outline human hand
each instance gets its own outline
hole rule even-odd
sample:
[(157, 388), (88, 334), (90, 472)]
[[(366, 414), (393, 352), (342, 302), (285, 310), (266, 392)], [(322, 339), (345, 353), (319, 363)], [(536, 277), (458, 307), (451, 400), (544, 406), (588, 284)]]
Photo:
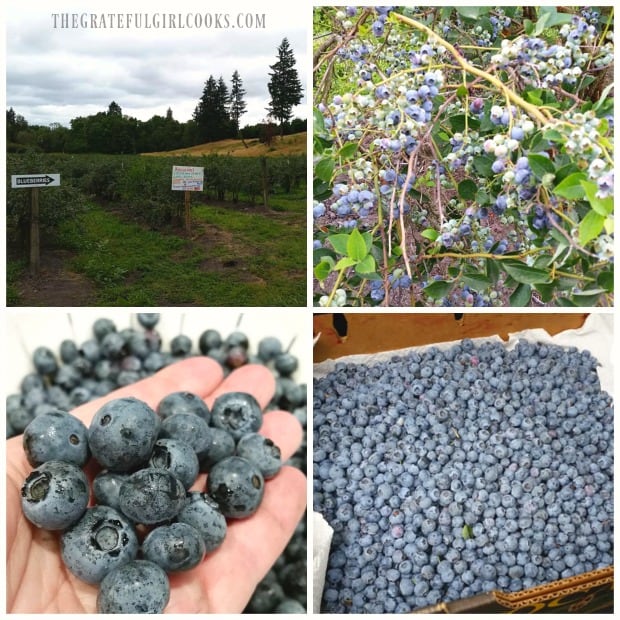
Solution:
[[(171, 591), (166, 613), (238, 613), (243, 610), (257, 585), (284, 549), (304, 511), (306, 502), (306, 479), (299, 470), (285, 465), (276, 477), (266, 482), (264, 498), (257, 512), (247, 519), (229, 521), (226, 537), (222, 545), (193, 570), (169, 575)], [(59, 533), (38, 529), (24, 517), (21, 508), (21, 487), (31, 468), (24, 453), (21, 436), (7, 441), (7, 611), (17, 613), (95, 613), (98, 587), (81, 581), (67, 570), (61, 558)], [(88, 426), (96, 411), (107, 401), (125, 396), (134, 396), (155, 408), (163, 397), (174, 391), (188, 391), (200, 395), (210, 407), (219, 394), (233, 391), (250, 392), (264, 409), (276, 389), (273, 375), (267, 368), (256, 365), (242, 366), (224, 379), (220, 365), (207, 357), (194, 357), (169, 366), (153, 376), (77, 408), (72, 412)], [(283, 462), (293, 454), (301, 442), (302, 429), (295, 417), (283, 410), (265, 413), (260, 433), (272, 439), (281, 449)], [(204, 491), (206, 475), (201, 474), (192, 489)], [(90, 464), (85, 470), (91, 481), (96, 471)]]

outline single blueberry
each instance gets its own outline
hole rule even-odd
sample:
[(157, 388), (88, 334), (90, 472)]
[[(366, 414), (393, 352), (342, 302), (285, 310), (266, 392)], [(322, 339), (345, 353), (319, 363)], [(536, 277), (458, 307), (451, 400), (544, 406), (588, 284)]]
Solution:
[(169, 438), (176, 439), (190, 445), (195, 452), (199, 460), (208, 454), (208, 448), (210, 444), (210, 437), (212, 429), (208, 426), (206, 421), (193, 413), (176, 413), (163, 420), (159, 434), (160, 438)]
[(155, 614), (162, 613), (168, 603), (170, 595), (170, 586), (167, 575), (161, 567), (147, 560), (134, 560), (112, 570), (101, 583), (97, 599), (97, 607), (98, 613), (134, 614), (143, 613)]
[(64, 411), (55, 409), (51, 412), (42, 414), (37, 416), (26, 428), (23, 435), (23, 445), (25, 454), (31, 466), (35, 467), (48, 461), (55, 460), (71, 463), (82, 468), (87, 462), (90, 456), (88, 441), (88, 429), (78, 418)]
[(120, 508), (124, 514), (137, 523), (148, 524), (157, 524), (173, 518), (181, 511), (185, 504), (185, 489), (180, 481), (166, 470), (151, 468), (146, 468), (131, 474), (121, 485), (119, 495)]
[(121, 486), (130, 475), (126, 473), (116, 473), (105, 470), (96, 475), (93, 481), (93, 493), (97, 504), (108, 506), (120, 511), (120, 504), (119, 495)]
[(101, 407), (94, 416), (89, 428), (89, 443), (93, 457), (104, 467), (112, 471), (130, 471), (145, 464), (149, 458), (158, 435), (160, 422), (159, 418), (147, 404), (137, 399), (129, 397), (112, 400)]
[(222, 339), (220, 334), (217, 330), (209, 329), (201, 334), (199, 338), (199, 349), (203, 355), (207, 355), (211, 349), (218, 349), (222, 344)]
[(264, 493), (264, 479), (258, 468), (248, 460), (237, 456), (233, 456), (220, 461), (212, 467), (207, 480), (207, 492), (218, 504), (222, 512), (226, 517), (235, 518), (243, 518), (251, 515), (258, 509)]
[(27, 519), (40, 528), (50, 530), (60, 530), (68, 527), (80, 519), (86, 509), (89, 499), (89, 490), (88, 481), (83, 471), (73, 464), (60, 461), (47, 461), (28, 475), (21, 489), (22, 510)]
[(208, 424), (210, 420), (210, 412), (205, 402), (198, 395), (185, 391), (181, 391), (171, 393), (162, 399), (159, 403), (156, 410), (160, 417), (164, 419), (177, 413), (191, 413), (197, 415), (205, 420)]
[(108, 506), (93, 506), (87, 510), (81, 519), (61, 535), (61, 555), (66, 566), (75, 576), (88, 583), (98, 583), (114, 568), (136, 558), (139, 547), (137, 536), (133, 525), (122, 513)]
[(194, 527), (182, 522), (161, 526), (154, 529), (147, 535), (142, 544), (142, 552), (145, 559), (157, 564), (167, 572), (174, 572), (192, 569), (201, 562), (205, 554), (205, 545), (201, 534)]
[(164, 469), (180, 480), (185, 489), (189, 489), (194, 483), (198, 475), (199, 469), (199, 462), (193, 447), (185, 442), (176, 439), (166, 438), (157, 439), (149, 461), (149, 467), (159, 469)]
[(141, 326), (147, 329), (153, 329), (158, 323), (160, 319), (160, 313), (137, 313), (137, 319)]
[(236, 448), (236, 455), (246, 459), (250, 461), (256, 465), (265, 479), (269, 479), (273, 477), (280, 471), (282, 463), (280, 449), (276, 446), (272, 440), (256, 433), (249, 433), (241, 438), (238, 442)]
[(229, 432), (223, 429), (211, 427), (209, 429), (209, 441), (208, 445), (199, 458), (199, 466), (201, 472), (208, 472), (213, 465), (227, 457), (232, 456), (235, 452), (235, 440)]
[(177, 516), (178, 521), (189, 525), (195, 528), (202, 536), (204, 543), (206, 553), (210, 553), (221, 545), (225, 537), (227, 529), (226, 520), (217, 503), (207, 493), (191, 492), (187, 494), (187, 503)]
[(238, 440), (244, 435), (251, 432), (258, 432), (262, 423), (262, 414), (260, 406), (254, 397), (248, 393), (240, 392), (229, 392), (218, 397), (213, 404), (211, 412), (213, 426), (227, 430), (232, 435), (235, 440)]

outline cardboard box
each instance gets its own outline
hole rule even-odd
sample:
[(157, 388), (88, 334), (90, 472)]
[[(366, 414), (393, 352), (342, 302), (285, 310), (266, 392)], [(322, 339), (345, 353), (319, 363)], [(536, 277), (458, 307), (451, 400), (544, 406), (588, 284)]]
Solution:
[[(349, 313), (345, 315), (348, 326), (346, 337), (339, 336), (333, 326), (331, 313), (316, 313), (313, 326), (315, 341), (314, 364), (350, 356), (347, 361), (362, 362), (369, 353), (391, 355), (400, 349), (425, 345), (445, 344), (465, 338), (499, 336), (506, 341), (510, 335), (519, 331), (542, 328), (550, 336), (559, 334), (560, 344), (567, 345), (580, 334), (591, 335), (602, 326), (613, 333), (613, 315), (593, 316), (581, 313), (468, 313), (458, 314), (436, 313)], [(417, 614), (470, 613), (613, 613), (613, 566), (611, 566), (514, 593), (494, 591), (477, 595), (469, 598), (413, 610)], [(599, 338), (592, 338), (590, 350), (602, 363), (601, 386), (611, 394), (613, 386), (613, 338), (607, 333)], [(330, 361), (319, 367), (323, 373)]]
[(508, 594), (498, 591), (482, 594), (462, 600), (414, 610), (416, 614), (489, 613), (613, 613), (613, 578), (614, 570), (612, 566), (531, 588), (520, 592)]

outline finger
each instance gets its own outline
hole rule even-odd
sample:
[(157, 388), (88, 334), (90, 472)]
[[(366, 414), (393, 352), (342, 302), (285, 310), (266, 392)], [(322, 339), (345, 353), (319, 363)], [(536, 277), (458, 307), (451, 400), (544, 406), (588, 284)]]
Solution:
[(131, 385), (119, 389), (101, 398), (74, 409), (72, 413), (88, 425), (99, 408), (107, 402), (114, 399), (131, 396), (144, 401), (154, 409), (164, 397), (173, 392), (182, 391), (191, 392), (204, 398), (210, 393), (222, 382), (223, 372), (219, 363), (209, 357), (192, 357), (170, 365), (148, 378)]
[(196, 571), (196, 578), (200, 579), (201, 587), (192, 590), (180, 580), (179, 589), (173, 588), (167, 611), (173, 613), (204, 610), (206, 605), (210, 613), (240, 613), (249, 600), (258, 582), (262, 579), (285, 548), (302, 516), (306, 505), (306, 479), (300, 471), (291, 467), (284, 467), (277, 476), (265, 484), (265, 493), (259, 510), (247, 519), (229, 521), (227, 533), (222, 546), (205, 560)]

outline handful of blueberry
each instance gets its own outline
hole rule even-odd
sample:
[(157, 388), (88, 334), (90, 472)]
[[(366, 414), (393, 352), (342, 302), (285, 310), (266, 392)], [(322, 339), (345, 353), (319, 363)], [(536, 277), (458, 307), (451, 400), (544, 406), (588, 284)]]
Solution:
[[(33, 370), (21, 379), (19, 393), (7, 396), (7, 437), (20, 434), (32, 423), (28, 436), (46, 433), (51, 444), (56, 440), (46, 431), (60, 410), (66, 411), (150, 376), (171, 364), (198, 354), (217, 361), (225, 376), (235, 369), (248, 364), (260, 364), (269, 369), (275, 378), (275, 392), (263, 411), (287, 410), (306, 428), (306, 386), (294, 379), (297, 361), (278, 337), (266, 336), (254, 343), (238, 326), (227, 335), (212, 328), (197, 332), (198, 318), (188, 314), (184, 323), (188, 333), (201, 334), (193, 341), (183, 333), (171, 339), (170, 325), (177, 325), (172, 315), (148, 314), (137, 314), (137, 323), (125, 329), (108, 319), (99, 319), (92, 325), (92, 335), (80, 336), (86, 340), (64, 340), (56, 353), (48, 347), (36, 347), (33, 356)], [(188, 489), (199, 471), (208, 471), (217, 462), (240, 450), (228, 429), (240, 429), (245, 416), (211, 415), (201, 398), (187, 393), (174, 393), (163, 399), (157, 407), (160, 427), (150, 457), (148, 467), (164, 467)], [(304, 517), (281, 556), (260, 584), (247, 607), (247, 612), (272, 613), (281, 603), (288, 612), (305, 613), (306, 589), (306, 530)], [(202, 489), (188, 493), (188, 503), (181, 513), (183, 521), (202, 531), (207, 553), (216, 546), (227, 519), (211, 508), (214, 501)], [(96, 502), (120, 511), (119, 490), (127, 475), (111, 467), (93, 479), (93, 494)], [(68, 460), (81, 468), (90, 457), (87, 428), (72, 416), (68, 416), (73, 426), (61, 460)], [(268, 479), (273, 466), (272, 449), (261, 436), (251, 440), (252, 432), (243, 450), (264, 451), (267, 461), (260, 469), (264, 479)], [(305, 431), (302, 445), (286, 463), (306, 472)], [(48, 460), (48, 446), (40, 456), (33, 446), (30, 465), (35, 468)], [(255, 427), (257, 420), (255, 407), (250, 405), (247, 432)], [(110, 456), (104, 442), (99, 444), (98, 458), (105, 462)], [(256, 317), (243, 318), (252, 336)], [(85, 322), (78, 319), (74, 335), (84, 334)], [(264, 326), (270, 323), (262, 321), (259, 333), (265, 334)]]
[[(187, 393), (175, 393), (165, 398), (160, 405), (168, 417), (164, 419), (144, 402), (134, 398), (119, 398), (108, 402), (97, 411), (88, 428), (71, 414), (58, 410), (38, 417), (24, 430), (23, 443), (28, 461), (37, 468), (26, 478), (21, 492), (23, 513), (38, 528), (61, 531), (61, 556), (68, 570), (87, 583), (100, 584), (97, 606), (101, 613), (162, 613), (169, 600), (168, 572), (178, 572), (196, 567), (206, 555), (221, 546), (227, 531), (227, 520), (249, 517), (258, 509), (263, 496), (266, 476), (275, 477), (281, 465), (279, 449), (268, 439), (256, 434), (262, 423), (261, 408), (253, 396), (242, 391), (220, 395), (213, 404), (219, 427), (208, 426), (212, 414), (200, 397)], [(198, 455), (208, 455), (217, 430), (227, 432), (229, 427), (238, 432), (231, 437), (228, 451), (218, 449), (205, 467), (200, 468)], [(88, 508), (90, 493), (88, 479), (82, 469), (90, 456), (104, 469), (95, 479), (94, 489), (97, 505)], [(201, 470), (208, 473), (206, 489), (190, 492)], [(192, 417), (199, 432), (190, 433)], [(178, 417), (183, 418), (180, 424), (166, 424)]]

